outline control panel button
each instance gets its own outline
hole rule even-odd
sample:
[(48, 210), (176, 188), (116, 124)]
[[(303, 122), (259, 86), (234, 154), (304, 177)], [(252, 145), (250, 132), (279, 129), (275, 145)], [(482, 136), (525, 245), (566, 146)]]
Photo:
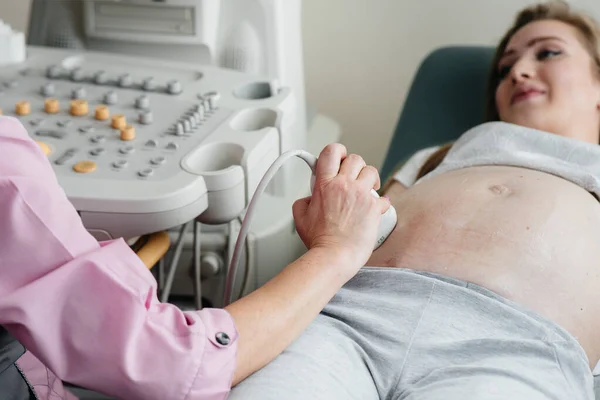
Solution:
[(197, 114), (201, 122), (205, 120), (205, 113), (206, 111), (203, 105), (201, 104), (195, 106), (194, 114)]
[(59, 78), (61, 74), (61, 70), (59, 66), (55, 65), (51, 65), (46, 68), (46, 77), (53, 79)]
[(211, 112), (210, 102), (209, 98), (203, 95), (204, 96), (199, 96), (199, 98), (206, 114), (210, 114)]
[(55, 114), (59, 112), (60, 110), (60, 104), (58, 100), (58, 99), (53, 98), (49, 98), (44, 101), (44, 109), (46, 113), (51, 114)]
[(167, 144), (166, 149), (169, 150), (177, 150), (179, 146), (178, 145), (178, 144), (174, 142), (171, 142)]
[(135, 101), (135, 107), (139, 109), (146, 109), (150, 107), (150, 100), (148, 96), (144, 95), (137, 97)]
[(200, 126), (202, 123), (202, 118), (200, 114), (201, 113), (195, 112), (193, 113), (193, 117), (195, 121), (197, 126)]
[(39, 130), (35, 132), (37, 136), (45, 137), (49, 137), (57, 139), (63, 139), (66, 135), (66, 133), (62, 131), (50, 130)]
[(106, 137), (103, 135), (96, 135), (91, 138), (90, 139), (91, 142), (96, 144), (105, 142), (106, 141)]
[(47, 83), (43, 85), (42, 85), (40, 89), (40, 93), (45, 97), (53, 96), (55, 93), (55, 85), (52, 83)]
[(74, 99), (85, 99), (87, 95), (86, 89), (82, 87), (78, 87), (80, 88), (73, 89), (71, 93), (71, 98)]
[(150, 160), (151, 164), (156, 165), (161, 165), (165, 163), (166, 159), (164, 156), (159, 156), (152, 159)]
[(67, 127), (72, 124), (72, 121), (70, 120), (59, 120), (61, 121), (57, 121), (57, 126), (62, 127)]
[(104, 71), (99, 71), (94, 74), (94, 81), (96, 84), (103, 85), (107, 83), (108, 81), (108, 74)]
[(27, 101), (20, 101), (16, 103), (15, 110), (17, 115), (24, 116), (29, 115), (31, 112), (31, 107), (29, 102)]
[(83, 126), (79, 128), (79, 132), (84, 133), (92, 133), (96, 130), (95, 129), (93, 126), (89, 125), (87, 126)]
[(133, 146), (127, 146), (120, 148), (119, 151), (121, 154), (125, 154), (127, 155), (133, 153), (135, 149), (134, 148)]
[(102, 155), (105, 151), (105, 149), (103, 148), (94, 148), (96, 149), (92, 149), (89, 153), (93, 156), (98, 156)]
[(203, 95), (205, 102), (204, 104), (206, 108), (207, 102), (208, 104), (208, 111), (213, 111), (217, 109), (218, 107), (218, 102), (220, 98), (220, 94), (218, 92), (212, 91), (214, 92), (209, 92)]
[(84, 80), (84, 74), (82, 69), (80, 68), (74, 68), (70, 73), (70, 79), (75, 82), (79, 82), (83, 80)]
[(64, 164), (75, 156), (77, 149), (73, 148), (71, 148), (67, 150), (56, 160), (55, 159), (55, 164), (59, 165), (63, 165)]
[(135, 129), (132, 125), (128, 125), (120, 131), (120, 139), (124, 141), (130, 141), (135, 139)]
[(124, 74), (120, 76), (118, 80), (118, 83), (120, 87), (128, 87), (132, 86), (133, 82), (133, 80), (130, 74)]
[(149, 77), (145, 79), (144, 79), (142, 83), (142, 89), (146, 91), (151, 91), (156, 89), (156, 83), (154, 78), (153, 77)]
[(180, 94), (182, 91), (182, 87), (181, 83), (177, 80), (172, 80), (167, 83), (167, 92), (170, 94)]
[(51, 153), (51, 149), (49, 145), (45, 143), (40, 141), (36, 141), (36, 142), (44, 154), (47, 156)]
[(108, 107), (104, 105), (98, 105), (95, 110), (95, 116), (96, 120), (102, 121), (106, 120), (110, 118), (110, 111)]
[(29, 121), (30, 125), (35, 127), (40, 126), (44, 123), (45, 120), (41, 118), (37, 118)]
[(118, 100), (118, 96), (116, 92), (114, 91), (110, 91), (105, 94), (104, 93), (103, 102), (108, 105), (112, 105), (116, 104)]
[(72, 100), (71, 102), (70, 111), (71, 115), (76, 116), (83, 116), (88, 114), (89, 110), (88, 102), (86, 100), (78, 99), (76, 100)]
[(77, 163), (73, 166), (73, 170), (78, 173), (90, 173), (95, 171), (97, 167), (96, 163), (92, 161), (87, 160), (85, 161), (81, 161)]
[(114, 167), (120, 169), (124, 168), (128, 165), (128, 161), (126, 160), (119, 160), (112, 163), (113, 168)]
[(3, 82), (4, 87), (11, 89), (17, 88), (19, 84), (20, 83), (16, 80), (11, 80)]
[(175, 130), (175, 134), (178, 136), (182, 136), (185, 134), (184, 127), (183, 123), (179, 122), (176, 125)]
[(140, 171), (138, 173), (140, 177), (148, 177), (152, 175), (154, 171), (152, 169), (148, 168)]
[(192, 128), (192, 129), (196, 129), (198, 125), (196, 120), (194, 116), (192, 115), (191, 115), (186, 118), (190, 121), (190, 124)]
[(152, 148), (156, 148), (158, 146), (158, 142), (155, 140), (153, 139), (149, 139), (145, 144), (146, 147)]
[(117, 129), (122, 129), (126, 127), (127, 126), (127, 122), (125, 116), (122, 114), (117, 114), (112, 117), (112, 125), (111, 123), (112, 128)]
[(192, 129), (190, 121), (188, 119), (184, 119), (182, 122), (185, 134), (186, 133), (191, 133)]
[(148, 125), (153, 123), (153, 116), (152, 112), (148, 111), (144, 112), (139, 115), (139, 121), (141, 124)]

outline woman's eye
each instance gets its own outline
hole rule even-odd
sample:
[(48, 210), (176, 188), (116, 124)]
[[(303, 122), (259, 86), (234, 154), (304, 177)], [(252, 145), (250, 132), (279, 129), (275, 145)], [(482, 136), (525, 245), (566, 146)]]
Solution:
[(498, 76), (500, 80), (503, 80), (509, 73), (512, 67), (513, 66), (507, 65), (503, 66), (501, 66), (498, 70)]
[(555, 50), (543, 50), (539, 52), (538, 52), (537, 56), (538, 60), (542, 60), (556, 56), (561, 54), (561, 51)]
[[(562, 54), (562, 51), (558, 50), (553, 50), (546, 49), (539, 51), (536, 55), (537, 61), (542, 61)], [(498, 70), (498, 74), (499, 80), (503, 80), (510, 72), (512, 65), (503, 65), (505, 66), (500, 66)]]

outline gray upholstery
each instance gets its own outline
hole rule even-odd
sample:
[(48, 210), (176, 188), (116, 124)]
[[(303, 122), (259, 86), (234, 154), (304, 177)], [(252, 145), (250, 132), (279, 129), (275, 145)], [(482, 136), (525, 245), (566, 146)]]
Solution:
[(466, 130), (484, 121), (485, 99), (487, 77), (494, 52), (494, 47), (445, 47), (436, 50), (427, 56), (418, 69), (406, 99), (383, 165), (380, 171), (381, 178), (386, 178), (400, 162), (405, 160), (417, 150), (437, 144), (441, 144), (454, 140)]

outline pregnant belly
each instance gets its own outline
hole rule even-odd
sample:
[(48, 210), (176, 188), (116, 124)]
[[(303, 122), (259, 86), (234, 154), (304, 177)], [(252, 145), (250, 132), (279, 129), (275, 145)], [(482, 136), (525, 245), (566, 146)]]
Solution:
[(559, 177), (523, 168), (496, 166), (485, 166), (453, 171), (422, 181), (391, 200), (398, 213), (398, 225), (386, 242), (374, 253), (368, 265), (411, 268), (445, 275), (483, 286), (509, 299), (517, 302), (553, 320), (576, 337), (594, 364), (600, 356), (600, 263), (600, 206), (595, 198), (583, 189)]

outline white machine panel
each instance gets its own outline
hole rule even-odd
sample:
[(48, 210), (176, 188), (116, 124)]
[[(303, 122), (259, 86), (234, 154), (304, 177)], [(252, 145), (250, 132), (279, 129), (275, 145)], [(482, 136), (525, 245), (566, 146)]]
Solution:
[[(279, 154), (281, 131), (294, 122), (294, 101), (289, 89), (275, 87), (274, 83), (249, 74), (208, 66), (200, 67), (154, 59), (95, 52), (72, 52), (67, 50), (29, 46), (27, 61), (0, 68), (0, 106), (4, 114), (19, 118), (32, 137), (51, 150), (48, 156), (65, 192), (80, 214), (86, 227), (99, 239), (130, 237), (174, 227), (197, 217), (205, 223), (223, 223), (236, 217), (246, 205), (260, 178)], [(112, 119), (121, 114), (127, 127), (115, 127), (121, 119)], [(59, 107), (58, 113), (45, 103), (49, 100)], [(108, 111), (111, 117), (101, 116)]]

